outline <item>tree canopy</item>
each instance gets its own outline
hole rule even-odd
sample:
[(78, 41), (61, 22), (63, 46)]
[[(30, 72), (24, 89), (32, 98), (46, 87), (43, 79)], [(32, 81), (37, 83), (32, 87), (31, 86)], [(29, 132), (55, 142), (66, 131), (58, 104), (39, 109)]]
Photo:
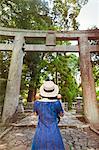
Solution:
[[(76, 21), (76, 18), (79, 13), (81, 8), (87, 1), (88, 0), (78, 0), (80, 1), (72, 0), (63, 0), (65, 1), (59, 0), (55, 0), (53, 1), (53, 5), (51, 11), (47, 2), (43, 0), (15, 0), (17, 1), (11, 0), (1, 0), (0, 3), (0, 22), (1, 26), (5, 27), (14, 28), (28, 29), (39, 30), (51, 30), (49, 29), (58, 30), (72, 30), (76, 29), (77, 30), (79, 29), (79, 25)], [(78, 86), (75, 77), (77, 73), (79, 67), (78, 63), (79, 63), (78, 59), (79, 58), (72, 54), (70, 55), (65, 54), (67, 53), (41, 53), (31, 52), (33, 53), (27, 52), (29, 53), (25, 53), (23, 67), (21, 85), (21, 92), (22, 96), (28, 99), (28, 101), (31, 101), (33, 97), (38, 90), (42, 81), (46, 79), (49, 75), (49, 73), (52, 77), (55, 83), (59, 84), (60, 91), (63, 96), (64, 100), (69, 102), (71, 108), (71, 104), (73, 100), (74, 100), (78, 93)], [(7, 79), (9, 65), (11, 57), (11, 54), (2, 52), (0, 52), (0, 64), (1, 66), (0, 75)], [(32, 43), (36, 44), (38, 40), (34, 40), (30, 39), (25, 41), (28, 43)], [(60, 44), (64, 44), (66, 45), (71, 43), (69, 42), (64, 42)], [(38, 43), (42, 43), (41, 39)], [(6, 59), (5, 65), (4, 63), (4, 59)]]
[(42, 30), (44, 26), (44, 29), (48, 29), (48, 28), (51, 24), (51, 18), (49, 16), (49, 10), (46, 2), (45, 2), (41, 0), (15, 0), (1, 0), (1, 5), (0, 22), (2, 26), (9, 27), (19, 28), (26, 29), (38, 29)]

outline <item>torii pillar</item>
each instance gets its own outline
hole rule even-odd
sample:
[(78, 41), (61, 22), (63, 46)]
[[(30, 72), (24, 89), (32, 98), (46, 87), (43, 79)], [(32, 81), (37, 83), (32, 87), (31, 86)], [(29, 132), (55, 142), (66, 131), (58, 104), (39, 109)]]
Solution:
[(80, 59), (80, 65), (81, 73), (82, 87), (84, 102), (84, 110), (85, 116), (88, 121), (93, 124), (95, 124), (99, 123), (99, 112), (97, 103), (96, 98), (95, 84), (94, 81), (92, 70), (92, 66), (90, 58), (90, 52), (89, 48), (88, 37), (84, 36), (83, 36), (79, 38), (79, 43)]
[(12, 117), (15, 112), (16, 109), (18, 105), (19, 96), (20, 88), (21, 74), (22, 70), (23, 58), (23, 53), (22, 49), (24, 41), (24, 37), (20, 34), (19, 34), (15, 36), (14, 45), (12, 56), (11, 62), (10, 65), (8, 78), (6, 90), (5, 100), (4, 105), (2, 118), (2, 122), (4, 123)]

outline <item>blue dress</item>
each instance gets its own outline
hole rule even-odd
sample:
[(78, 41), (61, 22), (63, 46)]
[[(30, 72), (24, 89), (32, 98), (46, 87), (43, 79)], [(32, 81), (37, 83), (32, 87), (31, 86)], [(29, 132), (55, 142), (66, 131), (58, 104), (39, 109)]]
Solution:
[(59, 100), (55, 100), (57, 101), (51, 102), (38, 101), (34, 102), (34, 113), (35, 111), (38, 115), (39, 116), (38, 123), (35, 134), (33, 140), (32, 146), (32, 150), (65, 150), (64, 146), (60, 132), (60, 131), (58, 127), (57, 117), (60, 112), (64, 112), (63, 111), (61, 104)]

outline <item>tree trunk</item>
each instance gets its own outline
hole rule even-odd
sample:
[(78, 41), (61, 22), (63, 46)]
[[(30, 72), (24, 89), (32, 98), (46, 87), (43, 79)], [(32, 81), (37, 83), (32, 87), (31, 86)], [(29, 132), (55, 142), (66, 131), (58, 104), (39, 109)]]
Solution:
[(35, 98), (36, 92), (36, 88), (34, 88), (30, 85), (29, 89), (28, 94), (27, 102), (32, 102)]

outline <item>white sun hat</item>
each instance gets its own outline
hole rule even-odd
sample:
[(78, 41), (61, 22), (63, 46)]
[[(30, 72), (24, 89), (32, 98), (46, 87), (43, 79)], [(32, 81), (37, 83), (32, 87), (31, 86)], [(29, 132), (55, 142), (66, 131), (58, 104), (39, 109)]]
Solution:
[(52, 97), (56, 97), (58, 95), (59, 89), (57, 85), (53, 83), (55, 82), (51, 81), (45, 81), (44, 83), (40, 88), (40, 95), (43, 97), (49, 98)]

